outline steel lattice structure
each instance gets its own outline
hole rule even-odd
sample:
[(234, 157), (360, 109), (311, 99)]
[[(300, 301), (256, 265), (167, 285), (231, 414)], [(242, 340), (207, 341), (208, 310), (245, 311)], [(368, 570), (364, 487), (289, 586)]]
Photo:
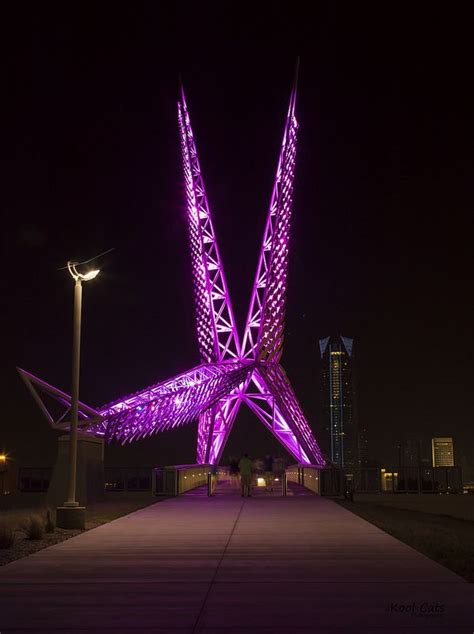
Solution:
[[(300, 463), (324, 465), (325, 461), (290, 383), (280, 363), (283, 347), (287, 287), (289, 244), (298, 124), (295, 116), (296, 80), (291, 94), (276, 175), (243, 337), (241, 345), (217, 242), (185, 96), (182, 89), (178, 105), (178, 117), (185, 184), (188, 229), (191, 252), (197, 335), (201, 364), (188, 372), (96, 409), (80, 404), (80, 428), (89, 433), (103, 436), (110, 441), (130, 442), (198, 419), (197, 464), (218, 464), (241, 403), (245, 402), (262, 422)], [(70, 408), (70, 396), (23, 370), (18, 370), (53, 427), (67, 429), (66, 419)], [(45, 405), (45, 393), (61, 404), (64, 410), (56, 419)]]

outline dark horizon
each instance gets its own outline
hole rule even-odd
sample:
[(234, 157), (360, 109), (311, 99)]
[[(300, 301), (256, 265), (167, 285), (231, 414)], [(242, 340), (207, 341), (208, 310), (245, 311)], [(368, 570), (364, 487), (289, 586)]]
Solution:
[[(367, 429), (370, 457), (395, 466), (398, 440), (408, 437), (428, 441), (433, 436), (453, 436), (456, 460), (474, 479), (472, 363), (472, 246), (473, 100), (469, 19), (413, 8), (408, 12), (325, 4), (291, 18), (284, 12), (263, 16), (221, 12), (193, 13), (147, 5), (111, 12), (104, 8), (31, 8), (26, 15), (7, 15), (6, 56), (7, 97), (1, 107), (6, 128), (3, 149), (4, 356), (2, 366), (4, 409), (0, 446), (26, 467), (54, 463), (56, 438), (16, 374), (17, 364), (69, 392), (73, 284), (65, 271), (57, 271), (69, 258), (83, 259), (112, 247), (116, 249), (104, 258), (100, 277), (84, 287), (81, 399), (94, 407), (198, 364), (176, 107), (179, 75), (183, 78), (211, 209), (239, 327), (242, 332), (269, 200), (296, 56), (301, 58), (297, 111), (300, 124), (290, 255), (289, 288), (284, 365), (317, 438), (322, 432), (320, 417), (318, 339), (338, 333), (355, 338), (360, 421)], [(124, 448), (109, 447), (106, 459), (115, 465), (193, 462), (196, 432), (195, 425)], [(242, 408), (224, 456), (247, 448), (250, 454), (284, 453), (255, 417)], [(199, 47), (192, 39), (199, 30)]]

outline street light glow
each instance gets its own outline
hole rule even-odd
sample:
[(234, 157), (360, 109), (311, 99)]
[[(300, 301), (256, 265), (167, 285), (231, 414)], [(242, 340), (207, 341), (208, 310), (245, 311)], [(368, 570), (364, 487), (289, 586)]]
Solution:
[(7, 456), (5, 455), (7, 454), (0, 454), (0, 463), (6, 463)]
[(82, 280), (84, 281), (88, 281), (94, 279), (99, 274), (100, 270), (96, 269), (98, 270), (92, 270), (85, 274), (80, 274)]
[(84, 274), (79, 272), (76, 267), (78, 265), (68, 262), (67, 267), (71, 275), (76, 282), (78, 281), (82, 282), (83, 281), (89, 281), (93, 279), (98, 275), (100, 271), (99, 269), (91, 270)]

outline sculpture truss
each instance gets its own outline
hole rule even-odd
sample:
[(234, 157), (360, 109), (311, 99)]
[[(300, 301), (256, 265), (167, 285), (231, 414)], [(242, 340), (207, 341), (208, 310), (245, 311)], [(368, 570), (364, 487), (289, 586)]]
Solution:
[[(299, 463), (324, 465), (325, 461), (290, 383), (280, 363), (283, 347), (288, 268), (289, 240), (298, 125), (295, 115), (296, 78), (291, 94), (277, 169), (242, 342), (239, 337), (215, 233), (187, 105), (183, 88), (178, 103), (178, 116), (186, 194), (188, 228), (191, 254), (197, 335), (201, 364), (187, 372), (96, 409), (79, 403), (79, 428), (84, 432), (125, 443), (198, 420), (197, 464), (218, 464), (241, 403), (245, 403), (293, 456)], [(20, 368), (20, 374), (51, 425), (56, 429), (67, 430), (71, 400), (70, 396)], [(61, 411), (56, 417), (47, 403), (48, 399), (60, 405)]]

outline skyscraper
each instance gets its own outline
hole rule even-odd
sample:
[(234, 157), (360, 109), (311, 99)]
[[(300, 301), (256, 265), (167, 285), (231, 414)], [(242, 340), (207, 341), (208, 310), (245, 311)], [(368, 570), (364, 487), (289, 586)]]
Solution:
[(353, 363), (353, 339), (342, 336), (330, 336), (319, 341), (322, 364), (322, 378), (321, 382), (322, 396), (322, 410), (324, 426), (326, 431), (326, 450), (329, 458), (337, 467), (354, 468), (359, 466), (359, 456), (358, 446), (359, 442), (355, 408), (354, 372)]
[(453, 437), (436, 437), (432, 439), (432, 455), (433, 467), (449, 467), (454, 466), (454, 460)]
[(420, 440), (412, 438), (406, 438), (397, 444), (398, 456), (398, 468), (400, 469), (404, 467), (421, 467), (421, 444)]
[[(369, 458), (368, 451), (368, 441), (367, 430), (365, 426), (358, 426), (358, 453), (359, 463), (360, 467), (367, 467)], [(357, 420), (356, 408), (354, 411)]]

